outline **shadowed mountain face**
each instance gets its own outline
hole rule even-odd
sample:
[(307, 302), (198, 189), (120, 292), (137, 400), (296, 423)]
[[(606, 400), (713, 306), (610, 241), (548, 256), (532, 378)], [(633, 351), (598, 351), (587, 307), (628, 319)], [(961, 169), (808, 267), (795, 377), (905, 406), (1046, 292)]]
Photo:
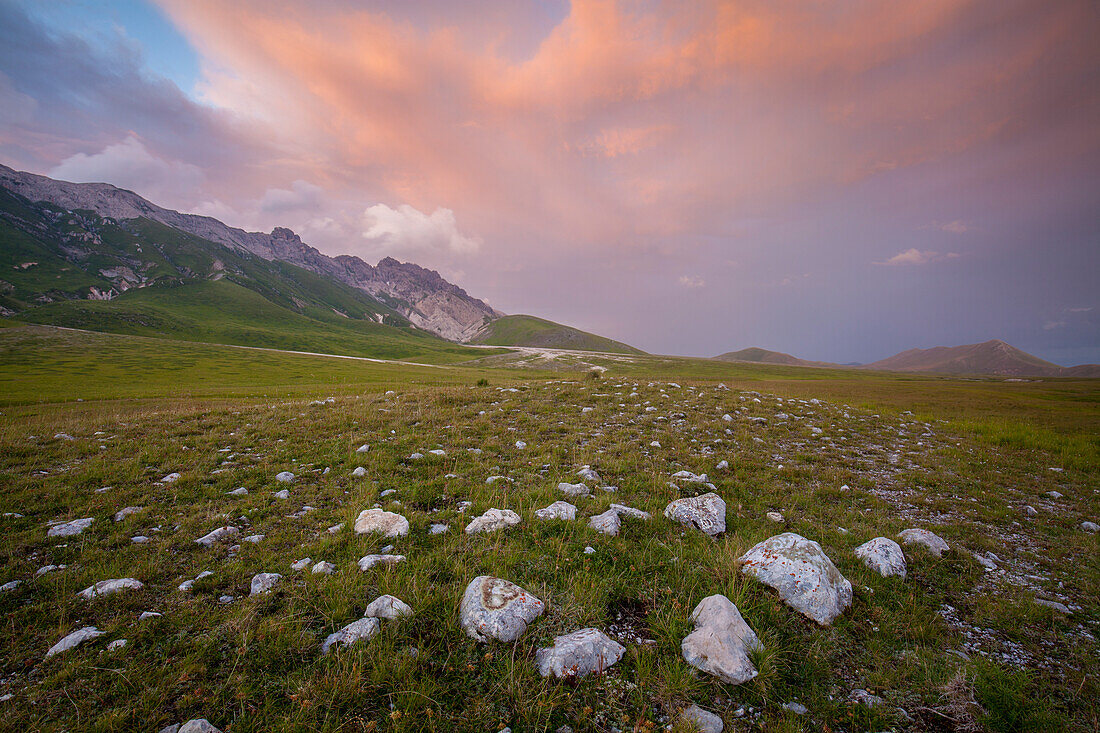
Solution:
[(328, 257), (305, 243), (290, 229), (276, 228), (269, 234), (242, 231), (209, 217), (181, 213), (154, 205), (133, 192), (102, 183), (76, 184), (18, 171), (0, 165), (0, 187), (33, 202), (46, 202), (62, 210), (93, 212), (102, 218), (123, 221), (143, 219), (164, 224), (175, 229), (224, 246), (238, 253), (250, 253), (266, 260), (285, 262), (341, 282), (363, 291), (421, 328), (455, 341), (467, 340), (487, 323), (501, 315), (482, 301), (468, 295), (463, 289), (444, 280), (437, 272), (387, 257), (374, 267), (354, 256)]
[(886, 359), (865, 365), (867, 369), (910, 372), (965, 374), (990, 374), (1006, 376), (1047, 376), (1052, 377), (1067, 376), (1090, 377), (1100, 376), (1100, 365), (1083, 365), (1067, 368), (1038, 358), (999, 340), (991, 340), (983, 343), (951, 347), (939, 347), (907, 350)]

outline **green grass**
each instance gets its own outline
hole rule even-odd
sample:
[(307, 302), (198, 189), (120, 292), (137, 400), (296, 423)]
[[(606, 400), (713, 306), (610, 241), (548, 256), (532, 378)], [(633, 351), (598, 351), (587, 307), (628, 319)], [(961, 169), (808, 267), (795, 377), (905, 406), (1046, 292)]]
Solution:
[[(841, 373), (831, 379), (770, 367), (642, 357), (635, 361), (589, 360), (610, 370), (598, 379), (584, 378), (588, 361), (554, 373), (510, 366), (416, 367), (284, 354), (142, 337), (64, 332), (36, 326), (0, 329), (0, 511), (24, 515), (2, 518), (3, 581), (24, 581), (0, 598), (6, 625), (0, 648), (0, 692), (14, 695), (4, 709), (4, 727), (14, 730), (151, 730), (204, 716), (224, 730), (556, 730), (658, 730), (690, 701), (722, 715), (728, 730), (1064, 730), (1097, 729), (1100, 547), (1078, 524), (1100, 514), (1098, 465), (1089, 449), (1064, 462), (1064, 445), (1089, 441), (1096, 416), (1095, 387), (1084, 381), (1026, 385)], [(816, 539), (854, 586), (854, 605), (830, 627), (819, 627), (791, 610), (769, 589), (740, 575), (735, 560), (753, 544), (783, 530)], [(728, 596), (763, 640), (756, 680), (735, 687), (695, 674), (678, 653), (695, 603), (714, 592)], [(507, 577), (545, 600), (547, 611), (516, 644), (475, 644), (459, 629), (457, 607), (466, 582), (483, 572)], [(544, 680), (534, 671), (534, 652), (557, 635), (590, 625), (607, 630), (625, 614), (630, 627), (653, 644), (633, 644), (608, 674), (571, 683)], [(941, 559), (907, 547), (908, 579), (879, 578), (852, 555), (861, 542), (914, 525), (935, 528), (954, 548)], [(727, 504), (727, 532), (715, 541), (661, 517), (668, 500), (703, 489), (668, 480), (680, 468), (708, 473)], [(393, 593), (415, 610), (372, 640), (323, 658), (317, 648), (326, 635), (354, 619), (380, 593)], [(378, 502), (409, 517), (411, 533), (393, 542), (406, 563), (361, 574), (354, 560), (390, 542), (349, 532), (357, 512)], [(576, 522), (537, 522), (531, 512), (561, 497), (554, 487), (588, 463), (618, 490), (579, 501)], [(201, 549), (192, 540), (227, 521), (266, 538), (229, 558), (226, 548)], [(595, 534), (585, 521), (614, 501), (650, 511), (647, 523), (626, 519), (617, 539)], [(490, 507), (514, 509), (524, 521), (497, 534), (469, 537), (461, 531), (467, 520)], [(143, 590), (86, 603), (75, 593), (99, 579), (130, 576), (145, 582)], [(48, 661), (42, 654), (67, 632), (94, 624), (107, 635)], [(82, 517), (97, 520), (80, 538), (46, 538), (47, 521)], [(286, 576), (273, 594), (248, 598), (252, 574), (275, 571)], [(305, 556), (337, 565), (332, 577), (292, 572), (288, 564)], [(846, 701), (855, 687), (882, 696), (887, 705), (871, 710)], [(1007, 575), (985, 574), (970, 552), (996, 552)], [(1077, 607), (1069, 618), (1034, 604), (1034, 596), (1061, 598)], [(274, 498), (281, 469), (296, 473), (288, 501)], [(186, 595), (175, 587), (205, 569), (215, 572)], [(781, 709), (794, 699), (811, 709), (804, 719)], [(124, 505), (144, 508), (116, 524), (111, 516)], [(49, 563), (69, 566), (35, 579), (36, 569)], [(433, 521), (451, 525), (443, 536), (426, 532)], [(183, 474), (175, 484), (155, 483), (170, 470)], [(784, 513), (781, 527), (763, 518), (770, 509)], [(485, 484), (488, 475), (508, 475), (515, 483)], [(122, 652), (106, 652), (107, 641), (129, 641)], [(1024, 503), (1040, 508), (1037, 519), (1021, 515)], [(439, 446), (447, 455), (409, 460)], [(316, 508), (301, 518), (287, 518), (305, 504)], [(139, 532), (153, 539), (147, 546), (129, 542)], [(239, 485), (250, 489), (244, 498), (225, 495)], [(165, 615), (139, 624), (145, 609)]]
[(509, 315), (490, 322), (474, 337), (473, 342), (483, 344), (505, 346), (523, 346), (580, 350), (628, 354), (640, 354), (644, 352), (623, 343), (546, 320), (526, 315)]

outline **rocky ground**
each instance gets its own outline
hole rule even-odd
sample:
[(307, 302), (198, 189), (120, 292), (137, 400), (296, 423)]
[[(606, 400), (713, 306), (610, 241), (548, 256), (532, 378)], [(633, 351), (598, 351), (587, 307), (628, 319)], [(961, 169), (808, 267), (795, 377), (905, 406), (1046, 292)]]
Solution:
[(56, 414), (54, 424), (5, 424), (0, 459), (4, 534), (0, 605), (6, 617), (0, 685), (6, 725), (35, 730), (124, 729), (251, 730), (602, 730), (972, 730), (1097, 729), (1098, 476), (1036, 452), (1023, 453), (974, 440), (940, 423), (705, 383), (683, 384), (591, 377), (501, 387), (439, 388), (291, 402), (180, 406), (130, 404), (97, 413)]

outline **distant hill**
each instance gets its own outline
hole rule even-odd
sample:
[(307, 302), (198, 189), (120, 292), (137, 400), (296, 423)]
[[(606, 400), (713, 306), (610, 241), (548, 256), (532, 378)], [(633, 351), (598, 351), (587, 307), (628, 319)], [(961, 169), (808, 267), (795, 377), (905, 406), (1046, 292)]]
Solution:
[(725, 353), (712, 358), (725, 361), (761, 363), (794, 366), (827, 367), (839, 368), (841, 365), (828, 362), (824, 362), (804, 360), (782, 352), (773, 351), (757, 347), (751, 347), (742, 350)]
[(1017, 376), (1080, 377), (1100, 377), (1100, 365), (1083, 365), (1067, 368), (1041, 359), (997, 339), (981, 343), (952, 347), (936, 347), (925, 349), (911, 349), (882, 360), (864, 365), (864, 369), (902, 372)]
[(619, 342), (547, 320), (527, 315), (510, 315), (501, 317), (488, 323), (469, 340), (473, 343), (502, 346), (523, 346), (580, 350), (630, 354), (644, 354), (641, 350)]

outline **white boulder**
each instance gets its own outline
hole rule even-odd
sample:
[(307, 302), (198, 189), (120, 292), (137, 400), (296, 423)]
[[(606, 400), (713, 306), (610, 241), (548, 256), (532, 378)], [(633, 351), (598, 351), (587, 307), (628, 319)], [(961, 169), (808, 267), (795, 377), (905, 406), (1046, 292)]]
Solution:
[(592, 673), (601, 674), (614, 664), (620, 660), (626, 648), (595, 628), (585, 628), (569, 634), (555, 637), (553, 647), (540, 648), (536, 652), (536, 667), (543, 678), (552, 675), (557, 678), (569, 677), (578, 678)]
[(378, 533), (385, 537), (391, 538), (406, 535), (409, 531), (409, 523), (407, 519), (399, 514), (382, 510), (377, 507), (360, 512), (354, 524), (354, 530), (356, 534)]
[(866, 566), (877, 572), (884, 577), (898, 576), (904, 579), (907, 573), (906, 561), (901, 547), (891, 539), (883, 537), (877, 537), (858, 547), (854, 550), (854, 554), (863, 561)]
[(558, 500), (554, 502), (545, 508), (539, 509), (534, 512), (535, 517), (541, 520), (552, 520), (556, 519), (565, 520), (574, 520), (576, 516), (576, 507), (568, 502)]
[(822, 625), (827, 625), (852, 604), (852, 586), (825, 554), (819, 544), (794, 533), (784, 533), (772, 537), (754, 546), (739, 559), (742, 573), (754, 577), (777, 590), (781, 598), (791, 607)]
[(99, 631), (96, 627), (92, 626), (82, 628), (67, 635), (49, 649), (46, 653), (45, 658), (49, 658), (59, 653), (70, 650), (84, 642), (98, 637), (104, 635), (104, 632)]
[(700, 496), (680, 499), (670, 502), (663, 513), (667, 518), (687, 526), (696, 528), (710, 536), (714, 536), (723, 533), (726, 527), (725, 522), (726, 506), (724, 501), (715, 493), (708, 493)]
[(261, 594), (269, 593), (282, 578), (283, 576), (277, 573), (259, 573), (253, 576), (250, 585), (250, 595), (254, 596)]
[(696, 629), (682, 640), (681, 647), (682, 656), (689, 664), (730, 684), (741, 684), (756, 677), (758, 673), (748, 657), (749, 653), (761, 648), (760, 640), (744, 620), (736, 606), (723, 595), (712, 595), (702, 600), (691, 613)]
[(385, 619), (390, 619), (390, 620), (412, 615), (412, 609), (402, 601), (394, 596), (386, 594), (378, 597), (367, 606), (364, 615), (366, 617)]
[(357, 642), (368, 640), (378, 633), (380, 626), (378, 618), (369, 618), (360, 619), (345, 626), (336, 632), (329, 635), (322, 644), (322, 654), (328, 654), (334, 646), (349, 646)]
[(545, 607), (542, 601), (516, 584), (506, 580), (489, 576), (478, 576), (468, 584), (460, 604), (460, 623), (468, 636), (482, 643), (492, 639), (507, 642), (513, 642), (525, 633), (528, 624), (544, 612)]
[(519, 524), (521, 520), (517, 513), (507, 509), (503, 510), (491, 508), (482, 515), (472, 520), (464, 529), (467, 534), (496, 531), (511, 526)]
[(141, 590), (144, 586), (142, 582), (132, 578), (123, 578), (100, 581), (80, 592), (78, 595), (85, 600), (90, 600), (96, 597), (108, 595), (126, 590)]
[(928, 530), (916, 528), (911, 528), (900, 532), (898, 536), (906, 545), (915, 544), (923, 546), (938, 557), (942, 557), (943, 552), (949, 550), (949, 546), (946, 541), (934, 533)]

